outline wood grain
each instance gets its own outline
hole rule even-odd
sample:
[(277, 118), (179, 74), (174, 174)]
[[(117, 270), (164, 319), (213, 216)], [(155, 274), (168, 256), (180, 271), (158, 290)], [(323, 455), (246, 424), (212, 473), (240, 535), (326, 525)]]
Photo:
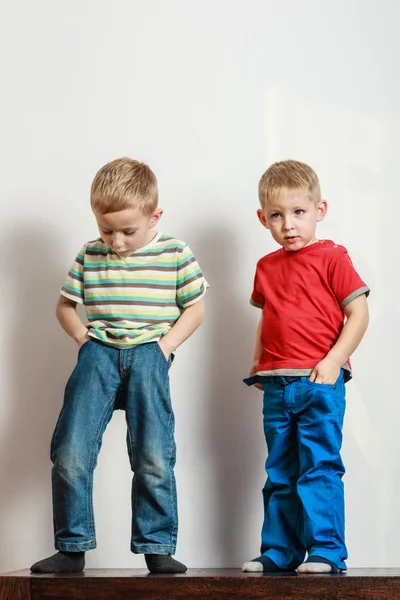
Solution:
[(30, 581), (28, 578), (0, 576), (0, 600), (30, 600)]
[(83, 600), (185, 600), (358, 600), (400, 600), (400, 569), (353, 569), (344, 574), (332, 575), (298, 575), (294, 573), (280, 574), (251, 574), (232, 569), (218, 569), (190, 570), (185, 575), (153, 575), (144, 570), (115, 569), (111, 570), (88, 570), (81, 574), (45, 575), (30, 575), (28, 571), (21, 571), (0, 576), (0, 600)]

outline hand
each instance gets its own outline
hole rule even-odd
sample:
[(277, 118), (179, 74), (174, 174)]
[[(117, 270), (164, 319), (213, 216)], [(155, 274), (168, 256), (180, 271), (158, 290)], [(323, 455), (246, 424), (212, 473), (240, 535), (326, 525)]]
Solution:
[(164, 355), (167, 362), (172, 352), (172, 350), (167, 346), (166, 342), (165, 337), (163, 337), (157, 342), (162, 351)]
[[(254, 360), (254, 361), (250, 370), (249, 376), (252, 377), (256, 375), (259, 363), (259, 359)], [(260, 390), (263, 390), (263, 387), (261, 383), (255, 383), (254, 386), (255, 387)]]
[(334, 384), (337, 380), (340, 374), (341, 366), (333, 359), (329, 357), (326, 357), (316, 365), (313, 370), (310, 376), (309, 380), (316, 383), (325, 384)]

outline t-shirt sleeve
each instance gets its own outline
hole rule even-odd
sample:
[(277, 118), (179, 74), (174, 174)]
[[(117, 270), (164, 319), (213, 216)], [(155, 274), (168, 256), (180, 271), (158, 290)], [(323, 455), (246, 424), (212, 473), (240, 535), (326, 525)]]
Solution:
[(265, 300), (260, 290), (259, 281), (259, 268), (257, 267), (254, 279), (253, 291), (251, 295), (250, 302), (253, 306), (263, 309)]
[(65, 297), (80, 304), (84, 304), (84, 259), (86, 250), (86, 246), (83, 246), (74, 261), (70, 269), (67, 277), (60, 293)]
[(190, 248), (186, 244), (179, 257), (177, 265), (177, 288), (176, 293), (177, 303), (180, 308), (185, 309), (194, 304), (203, 298), (209, 285), (204, 276)]
[(357, 297), (363, 294), (368, 296), (370, 291), (369, 288), (356, 271), (350, 258), (347, 251), (341, 254), (336, 261), (333, 267), (333, 271), (331, 275), (331, 286), (342, 309)]

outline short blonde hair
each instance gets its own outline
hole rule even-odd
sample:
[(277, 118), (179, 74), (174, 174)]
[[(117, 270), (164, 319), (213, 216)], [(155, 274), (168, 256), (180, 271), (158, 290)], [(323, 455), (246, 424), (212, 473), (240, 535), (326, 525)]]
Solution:
[(96, 175), (91, 186), (91, 204), (92, 210), (101, 214), (106, 214), (136, 208), (146, 215), (152, 214), (156, 210), (158, 203), (158, 190), (156, 177), (150, 168), (145, 164), (127, 157), (123, 157), (112, 161), (101, 168)]
[(280, 193), (283, 190), (292, 190), (309, 193), (310, 197), (316, 204), (321, 201), (321, 194), (319, 180), (314, 170), (306, 164), (295, 160), (288, 160), (273, 163), (262, 176), (259, 183), (259, 200), (263, 210), (267, 204), (272, 202)]

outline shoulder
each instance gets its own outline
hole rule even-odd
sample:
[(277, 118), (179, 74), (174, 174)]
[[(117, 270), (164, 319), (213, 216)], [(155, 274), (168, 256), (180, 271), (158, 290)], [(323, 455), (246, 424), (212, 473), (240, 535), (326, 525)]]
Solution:
[(112, 251), (107, 244), (106, 245), (100, 237), (94, 240), (86, 242), (81, 251), (85, 256), (90, 257), (94, 257), (92, 258), (99, 257), (99, 258), (109, 255), (107, 254), (112, 254)]
[(340, 274), (348, 273), (354, 271), (354, 267), (348, 252), (347, 248), (330, 240), (321, 240), (318, 244), (320, 249), (314, 263), (323, 273), (326, 269), (330, 277)]
[(154, 248), (160, 254), (164, 254), (169, 257), (169, 261), (176, 261), (177, 266), (181, 267), (189, 263), (195, 262), (196, 260), (191, 249), (186, 242), (174, 237), (162, 234), (158, 239)]
[(307, 262), (316, 263), (321, 265), (330, 266), (336, 265), (337, 262), (343, 257), (348, 257), (348, 250), (343, 246), (331, 240), (321, 240), (311, 246), (309, 252), (304, 257)]
[(174, 237), (165, 234), (161, 234), (157, 239), (154, 244), (159, 250), (163, 250), (166, 252), (175, 252), (180, 254), (187, 248), (187, 244), (183, 241)]
[(337, 257), (342, 256), (340, 255), (345, 254), (349, 251), (342, 245), (338, 244), (331, 240), (326, 239), (318, 241), (316, 245), (321, 252), (330, 256)]
[(257, 267), (262, 267), (260, 268), (279, 262), (283, 259), (284, 254), (284, 250), (281, 248), (277, 250), (266, 255), (259, 259), (257, 263)]

